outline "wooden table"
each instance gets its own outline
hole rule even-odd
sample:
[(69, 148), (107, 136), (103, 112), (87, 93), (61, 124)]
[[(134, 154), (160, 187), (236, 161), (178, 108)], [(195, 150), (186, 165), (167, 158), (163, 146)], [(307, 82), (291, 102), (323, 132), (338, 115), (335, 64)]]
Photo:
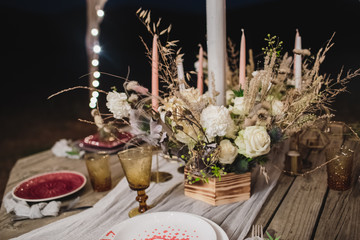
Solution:
[[(329, 190), (326, 181), (326, 167), (303, 177), (294, 177), (283, 174), (279, 178), (278, 183), (267, 200), (254, 223), (263, 225), (265, 230), (276, 236), (281, 236), (281, 239), (322, 239), (326, 240), (333, 239), (360, 239), (360, 187), (356, 178), (360, 173), (359, 151), (357, 149), (355, 159), (354, 183), (351, 189), (343, 192)], [(62, 170), (75, 170), (81, 172), (87, 176), (84, 160), (79, 160), (55, 157), (49, 150), (29, 157), (18, 160), (11, 172), (5, 193), (9, 192), (19, 182), (33, 175), (49, 171)], [(6, 213), (4, 206), (0, 208), (0, 239), (7, 239), (14, 237), (76, 213), (72, 212), (64, 213), (57, 217), (50, 217), (34, 220), (26, 220), (12, 223), (10, 219), (10, 214)], [(82, 196), (79, 205), (94, 204), (108, 192), (98, 193), (93, 191), (89, 182), (78, 194)], [(124, 176), (119, 162), (116, 156), (112, 155), (110, 159), (112, 170), (113, 183), (116, 184)], [(322, 160), (323, 154), (311, 154), (311, 160), (315, 162)], [(72, 197), (63, 201), (65, 205)]]
[[(10, 191), (20, 182), (34, 175), (46, 172), (62, 170), (74, 170), (82, 173), (89, 179), (84, 159), (74, 159), (62, 158), (54, 156), (52, 152), (49, 150), (18, 160), (11, 171), (4, 195)], [(6, 210), (2, 204), (0, 211), (0, 239), (3, 240), (18, 236), (22, 234), (43, 226), (58, 220), (77, 213), (77, 211), (63, 213), (56, 217), (49, 217), (33, 220), (26, 220), (15, 222), (11, 222), (11, 215), (6, 213)], [(85, 187), (76, 194), (80, 196), (80, 200), (77, 206), (93, 205), (106, 194), (109, 192), (94, 192), (89, 181), (87, 181)], [(112, 171), (112, 178), (113, 186), (115, 186), (124, 175), (119, 161), (116, 155), (111, 155), (110, 160), (110, 164)], [(60, 200), (65, 205), (76, 197), (73, 195)]]
[[(352, 188), (345, 191), (338, 191), (332, 190), (327, 187), (327, 177), (326, 166), (307, 175), (294, 177), (282, 174), (279, 179), (277, 185), (273, 190), (253, 224), (262, 224), (266, 230), (273, 235), (279, 236), (283, 239), (295, 240), (296, 239), (310, 239), (323, 240), (342, 239), (351, 240), (360, 239), (360, 185), (358, 180), (360, 173), (360, 150), (357, 144), (355, 150)], [(311, 154), (309, 159), (317, 166), (325, 160), (323, 152)]]

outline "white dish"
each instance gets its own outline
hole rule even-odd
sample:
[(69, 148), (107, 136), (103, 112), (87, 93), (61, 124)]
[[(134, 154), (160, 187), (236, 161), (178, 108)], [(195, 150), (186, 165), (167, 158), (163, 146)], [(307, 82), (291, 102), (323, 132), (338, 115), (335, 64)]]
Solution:
[(146, 213), (129, 219), (115, 225), (105, 233), (103, 235), (100, 239), (119, 240), (157, 240), (170, 239), (179, 240), (183, 239), (196, 240), (223, 240), (218, 238), (213, 226), (212, 223), (203, 218), (191, 214), (179, 212), (156, 212), (152, 213)]
[(201, 216), (190, 214), (192, 215), (200, 218), (206, 221), (207, 222), (212, 226), (216, 233), (217, 239), (218, 240), (229, 240), (229, 239), (226, 233), (225, 232), (219, 225), (212, 221), (208, 219)]

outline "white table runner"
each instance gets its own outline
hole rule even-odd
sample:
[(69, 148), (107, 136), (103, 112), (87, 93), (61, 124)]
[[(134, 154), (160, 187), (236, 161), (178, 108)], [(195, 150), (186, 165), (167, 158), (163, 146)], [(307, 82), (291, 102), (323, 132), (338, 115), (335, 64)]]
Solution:
[[(246, 201), (230, 204), (218, 206), (212, 206), (208, 204), (185, 196), (183, 182), (184, 178), (183, 174), (177, 173), (178, 163), (167, 162), (165, 159), (159, 158), (160, 171), (170, 172), (173, 176), (171, 180), (164, 183), (156, 183), (152, 182), (146, 192), (149, 197), (147, 203), (154, 206), (147, 212), (172, 211), (177, 211), (190, 213), (200, 215), (213, 221), (223, 228), (231, 240), (239, 240), (245, 238), (254, 220), (271, 191), (276, 184), (281, 172), (271, 163), (282, 164), (284, 160), (284, 154), (278, 153), (274, 155), (266, 166), (270, 180), (267, 185), (264, 177), (259, 173), (259, 167), (255, 168), (252, 173), (252, 194), (250, 199)], [(95, 204), (93, 208), (84, 211), (52, 223), (43, 227), (39, 228), (13, 239), (20, 240), (27, 240), (31, 239), (42, 240), (58, 240), (76, 239), (99, 240), (102, 235), (114, 225), (129, 218), (128, 213), (131, 208), (138, 206), (138, 204), (135, 200), (136, 192), (130, 189), (124, 177), (109, 193)], [(155, 161), (153, 161), (153, 170), (155, 167)]]

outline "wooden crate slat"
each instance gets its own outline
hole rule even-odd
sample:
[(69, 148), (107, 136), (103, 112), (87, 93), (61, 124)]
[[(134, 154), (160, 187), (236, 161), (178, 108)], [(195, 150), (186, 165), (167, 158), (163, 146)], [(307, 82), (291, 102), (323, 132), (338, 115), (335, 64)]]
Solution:
[(203, 201), (215, 206), (225, 204), (246, 200), (250, 198), (251, 182), (251, 172), (241, 174), (236, 174), (232, 173), (222, 176), (220, 181), (218, 178), (213, 178), (209, 179), (209, 183), (195, 182), (197, 183), (190, 184), (185, 181), (185, 186), (184, 190), (186, 196), (191, 197), (195, 199)]

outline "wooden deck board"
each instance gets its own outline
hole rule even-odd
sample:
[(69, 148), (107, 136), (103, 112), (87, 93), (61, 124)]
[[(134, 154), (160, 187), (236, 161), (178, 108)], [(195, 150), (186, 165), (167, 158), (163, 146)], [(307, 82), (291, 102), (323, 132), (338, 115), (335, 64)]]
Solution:
[[(300, 239), (298, 240), (310, 239), (317, 220), (317, 217), (322, 205), (327, 188), (326, 177), (326, 172), (324, 168), (302, 177), (296, 177), (288, 193), (284, 199), (270, 223), (267, 230), (274, 233), (277, 236), (281, 236), (281, 239), (289, 239), (293, 240)], [(316, 165), (323, 160), (319, 155), (315, 154), (311, 157)]]
[[(286, 193), (289, 189), (294, 179), (294, 177), (283, 174), (279, 177), (277, 184), (273, 190), (265, 203), (260, 211), (253, 224), (256, 225), (262, 225), (264, 228), (265, 231), (268, 225), (269, 225), (272, 218), (274, 214), (274, 211), (278, 208), (282, 201)], [(251, 237), (251, 231), (250, 231), (247, 237)]]
[(355, 151), (354, 162), (354, 170), (352, 176), (352, 188), (345, 191), (336, 191), (330, 189), (323, 210), (318, 226), (316, 230), (315, 239), (360, 239), (360, 185), (358, 179), (360, 172), (360, 156), (359, 151)]

